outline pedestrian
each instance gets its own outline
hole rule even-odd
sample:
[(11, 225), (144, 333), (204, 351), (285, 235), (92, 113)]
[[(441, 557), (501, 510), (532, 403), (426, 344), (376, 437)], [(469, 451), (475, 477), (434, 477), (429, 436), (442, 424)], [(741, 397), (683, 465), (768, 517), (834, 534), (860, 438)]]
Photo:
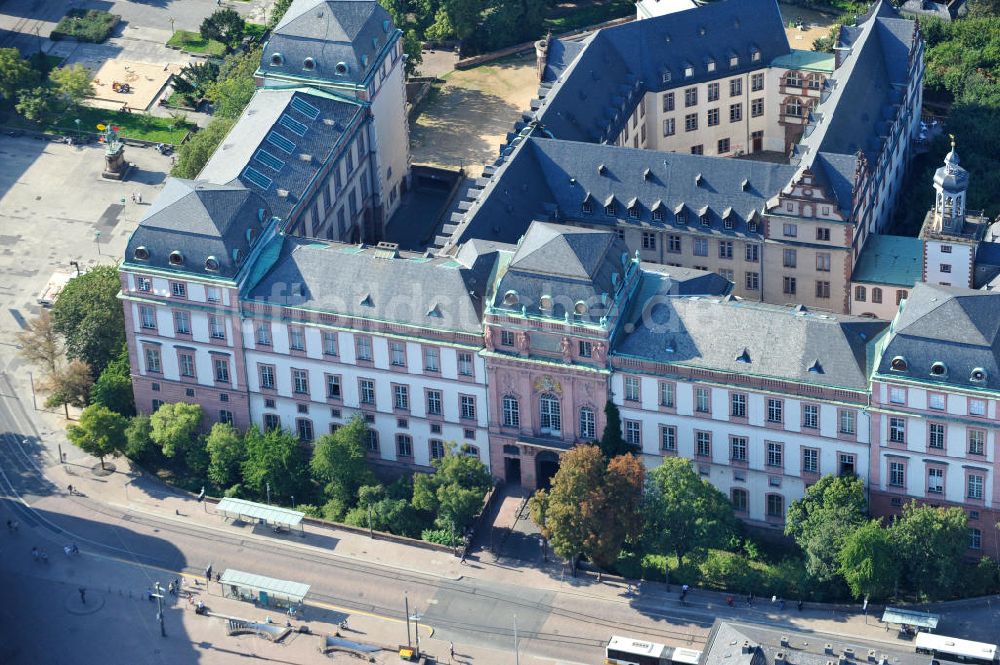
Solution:
[(141, 205), (142, 203), (142, 196), (141, 192), (138, 192), (137, 195), (137, 203)]
[(454, 660), (455, 654), (455, 649), (454, 644), (455, 643), (451, 642), (449, 643), (450, 649), (450, 658)]
[(85, 595), (86, 593), (86, 589), (80, 586), (79, 591), (82, 605), (86, 605), (86, 599)]
[(797, 604), (797, 608), (800, 613), (803, 609), (803, 606), (804, 604), (802, 600), (799, 600)]
[(632, 595), (632, 587), (631, 583), (628, 583), (627, 586), (626, 590), (626, 594), (630, 596)]
[(74, 489), (72, 484), (71, 484), (69, 485), (68, 486), (68, 491), (71, 496), (74, 494)]
[(772, 595), (771, 603), (773, 604), (777, 602), (777, 598), (776, 594), (774, 595)]
[(132, 203), (136, 203), (136, 193), (133, 191), (131, 194), (131, 199)]
[(215, 576), (215, 581), (221, 583), (221, 575), (220, 573), (216, 573)]
[(748, 607), (751, 606), (752, 606), (752, 595), (750, 594), (748, 594), (746, 598), (746, 603)]

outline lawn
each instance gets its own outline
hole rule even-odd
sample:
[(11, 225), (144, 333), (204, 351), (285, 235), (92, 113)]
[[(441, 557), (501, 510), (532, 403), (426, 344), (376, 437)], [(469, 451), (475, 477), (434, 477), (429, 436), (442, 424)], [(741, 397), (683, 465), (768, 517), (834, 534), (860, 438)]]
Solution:
[(251, 37), (254, 42), (259, 42), (267, 28), (266, 25), (247, 22), (246, 25), (246, 36)]
[(120, 19), (120, 16), (98, 10), (70, 9), (58, 23), (49, 36), (53, 40), (72, 38), (82, 42), (102, 43), (108, 37)]
[(161, 118), (138, 113), (125, 113), (87, 107), (82, 107), (76, 112), (70, 112), (39, 125), (12, 113), (7, 116), (6, 123), (10, 126), (38, 130), (49, 133), (73, 136), (77, 135), (77, 125), (74, 121), (79, 118), (79, 131), (94, 134), (99, 133), (96, 124), (109, 123), (120, 126), (123, 137), (132, 139), (160, 143), (179, 144), (194, 125), (188, 122), (179, 122), (171, 118)]
[(226, 50), (225, 46), (220, 42), (213, 40), (206, 40), (197, 32), (182, 30), (177, 30), (170, 38), (167, 43), (167, 46), (177, 48), (188, 53), (208, 55), (221, 56), (225, 54)]
[(623, 17), (632, 15), (636, 12), (634, 2), (626, 0), (609, 0), (602, 2), (559, 3), (544, 20), (545, 28), (555, 33), (564, 32), (597, 24)]

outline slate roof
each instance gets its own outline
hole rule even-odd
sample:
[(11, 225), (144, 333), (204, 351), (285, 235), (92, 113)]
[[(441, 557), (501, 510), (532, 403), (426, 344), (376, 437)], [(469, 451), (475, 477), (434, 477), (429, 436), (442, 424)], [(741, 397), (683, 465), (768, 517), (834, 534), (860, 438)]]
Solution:
[(886, 327), (888, 323), (864, 318), (812, 312), (803, 307), (788, 307), (748, 302), (729, 296), (724, 298), (687, 297), (661, 298), (656, 305), (634, 307), (626, 324), (634, 326), (632, 332), (618, 339), (613, 349), (615, 354), (679, 366), (855, 390), (865, 390), (868, 385), (868, 346)]
[[(476, 205), (467, 214), (457, 216), (454, 242), (464, 242), (473, 238), (515, 243), (533, 220), (615, 225), (622, 223), (645, 227), (676, 227), (680, 211), (686, 218), (685, 228), (725, 236), (758, 236), (748, 226), (753, 211), (762, 212), (766, 201), (785, 187), (797, 168), (793, 166), (748, 160), (740, 160), (530, 137), (524, 140), (486, 183)], [(605, 216), (605, 205), (613, 195), (616, 213), (615, 217)], [(639, 217), (631, 217), (627, 208), (634, 203)], [(592, 213), (583, 213), (584, 201), (590, 201)], [(662, 211), (662, 219), (654, 219), (654, 205)], [(698, 218), (703, 212), (707, 214), (708, 226)], [(728, 215), (730, 229), (722, 216)]]
[[(265, 75), (291, 76), (319, 81), (350, 83), (361, 83), (379, 61), (379, 55), (388, 43), (398, 38), (398, 34), (387, 11), (374, 0), (294, 0), (264, 46), (259, 72)], [(306, 59), (311, 59), (311, 69)]]
[[(775, 58), (791, 52), (776, 0), (726, 0), (691, 9), (602, 29), (586, 42), (579, 55), (569, 65), (565, 64), (577, 46), (550, 44), (551, 66), (547, 66), (545, 81), (560, 77), (543, 100), (535, 118), (556, 138), (593, 142), (617, 135), (616, 128), (631, 114), (639, 95), (646, 91), (659, 91), (762, 68)], [(729, 66), (732, 55), (739, 57), (737, 67)], [(693, 66), (693, 76), (685, 77), (685, 68)], [(708, 71), (709, 60), (715, 62), (715, 71)], [(755, 52), (760, 55), (756, 61), (752, 56)]]
[[(878, 374), (899, 377), (929, 383), (971, 388), (1000, 389), (1000, 293), (918, 283), (910, 293), (893, 324), (893, 329), (884, 347), (877, 369)], [(892, 370), (891, 363), (896, 356), (904, 358), (908, 366), (906, 371)], [(943, 362), (948, 370), (944, 375), (931, 375), (931, 366), (937, 362)], [(972, 371), (977, 368), (985, 370), (985, 379), (981, 381), (972, 380)]]
[(309, 88), (259, 88), (234, 126), (199, 174), (199, 179), (224, 184), (237, 182), (263, 196), (276, 216), (287, 219), (314, 178), (334, 153), (345, 133), (363, 109), (359, 102)]
[[(587, 305), (583, 320), (597, 323), (606, 312), (605, 305), (613, 299), (623, 279), (626, 268), (632, 264), (628, 249), (616, 233), (555, 224), (535, 222), (530, 227), (520, 242), (496, 288), (493, 306), (497, 308), (511, 308), (504, 301), (510, 291), (517, 293), (517, 303), (511, 307), (519, 311), (524, 307), (528, 314), (563, 319), (568, 312), (575, 313), (575, 305), (582, 300)], [(543, 311), (539, 306), (542, 296), (550, 296), (554, 302), (551, 311)]]
[[(153, 202), (128, 241), (125, 258), (127, 264), (231, 278), (238, 273), (240, 266), (271, 216), (269, 206), (263, 198), (239, 184), (221, 185), (200, 181), (168, 178), (163, 189)], [(210, 256), (218, 262), (218, 270), (206, 270), (206, 261)], [(170, 263), (170, 254), (180, 252), (183, 262), (179, 265)], [(143, 247), (149, 259), (138, 258), (135, 251)]]
[(411, 325), (430, 329), (482, 334), (481, 305), (491, 265), (485, 264), (469, 269), (449, 258), (431, 258), (415, 254), (406, 254), (391, 258), (376, 248), (285, 236), (280, 252), (270, 269), (243, 297), (249, 300), (315, 311)]
[(923, 280), (924, 242), (918, 238), (877, 234), (872, 234), (865, 244), (852, 272), (851, 280), (855, 282), (894, 285), (908, 288)]

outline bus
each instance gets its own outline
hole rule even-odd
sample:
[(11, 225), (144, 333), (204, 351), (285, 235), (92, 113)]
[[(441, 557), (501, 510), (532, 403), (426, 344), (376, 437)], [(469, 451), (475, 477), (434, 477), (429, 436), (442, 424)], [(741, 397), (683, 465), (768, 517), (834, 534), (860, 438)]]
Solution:
[(935, 662), (940, 661), (977, 665), (997, 665), (997, 647), (992, 644), (971, 641), (923, 632), (918, 632), (915, 638), (915, 649), (917, 653), (928, 654), (932, 656)]
[(657, 643), (628, 637), (612, 636), (606, 648), (606, 654), (605, 665), (697, 665), (702, 652), (696, 650), (678, 647), (672, 647)]

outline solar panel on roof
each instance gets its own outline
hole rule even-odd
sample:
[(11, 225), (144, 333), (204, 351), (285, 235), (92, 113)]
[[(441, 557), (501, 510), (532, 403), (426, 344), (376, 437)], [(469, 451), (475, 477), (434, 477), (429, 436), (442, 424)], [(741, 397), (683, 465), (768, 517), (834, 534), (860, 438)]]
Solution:
[(272, 183), (272, 180), (252, 167), (247, 167), (244, 172), (244, 177), (252, 183), (265, 190), (269, 188)]
[(295, 149), (295, 143), (283, 136), (272, 131), (267, 135), (266, 140), (270, 143), (290, 155)]
[(306, 116), (311, 120), (315, 120), (320, 113), (320, 110), (304, 100), (297, 96), (292, 98), (291, 108)]
[(279, 124), (288, 129), (299, 136), (303, 136), (307, 130), (307, 126), (304, 124), (292, 118), (288, 114), (283, 114), (279, 120)]
[(284, 167), (285, 162), (277, 158), (265, 150), (259, 150), (255, 156), (257, 160), (266, 166), (276, 171), (280, 171)]

